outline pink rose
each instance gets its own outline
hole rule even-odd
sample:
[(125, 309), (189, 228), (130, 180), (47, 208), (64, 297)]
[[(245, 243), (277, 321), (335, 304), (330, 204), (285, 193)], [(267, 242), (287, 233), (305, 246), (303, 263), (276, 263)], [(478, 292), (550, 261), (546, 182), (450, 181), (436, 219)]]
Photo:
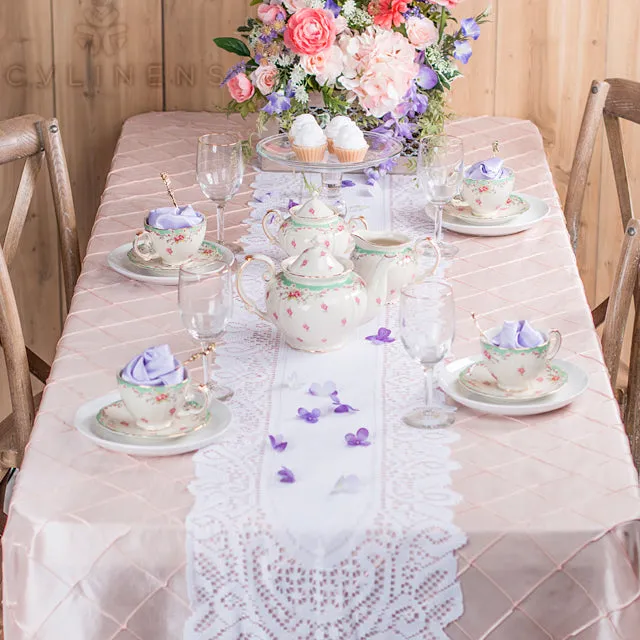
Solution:
[(339, 47), (335, 45), (326, 50), (314, 55), (302, 55), (299, 62), (306, 72), (312, 75), (315, 75), (316, 79), (321, 86), (328, 85), (333, 85), (342, 72), (344, 67), (344, 55), (342, 51)]
[(439, 36), (438, 30), (434, 23), (429, 19), (410, 17), (406, 23), (406, 28), (407, 36), (412, 45), (419, 49), (423, 49), (428, 46), (437, 43)]
[(455, 8), (458, 4), (459, 4), (464, 0), (430, 0), (432, 4), (437, 4), (446, 8), (451, 9)]
[(280, 20), (284, 20), (285, 16), (285, 13), (282, 7), (278, 5), (261, 4), (258, 8), (258, 17), (265, 25), (271, 25)]
[(254, 95), (255, 91), (254, 87), (250, 80), (245, 73), (239, 73), (228, 82), (227, 86), (232, 99), (239, 103), (247, 101)]
[(256, 88), (265, 96), (271, 93), (274, 89), (275, 83), (278, 76), (278, 70), (274, 64), (267, 64), (265, 65), (261, 65), (252, 73), (251, 78)]
[(329, 48), (334, 44), (336, 37), (336, 23), (332, 13), (323, 9), (304, 8), (295, 12), (288, 21), (284, 34), (284, 40), (287, 47), (296, 54), (314, 55)]

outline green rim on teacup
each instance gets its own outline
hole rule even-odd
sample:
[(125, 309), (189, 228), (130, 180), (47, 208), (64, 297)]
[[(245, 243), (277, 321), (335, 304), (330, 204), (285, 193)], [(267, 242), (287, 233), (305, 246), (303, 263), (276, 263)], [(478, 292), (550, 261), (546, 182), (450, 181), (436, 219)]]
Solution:
[(147, 385), (131, 383), (122, 378), (123, 368), (117, 375), (117, 383), (123, 386), (140, 390), (146, 393), (156, 393), (160, 390), (173, 389), (182, 387), (189, 383), (190, 379), (188, 373), (185, 368), (185, 377), (181, 382), (171, 385)]
[(501, 185), (513, 179), (514, 175), (514, 171), (506, 166), (503, 170), (506, 173), (500, 178), (495, 179), (485, 178), (478, 179), (470, 178), (465, 176), (463, 180), (465, 184), (486, 184)]
[(201, 213), (202, 217), (202, 221), (195, 225), (188, 226), (182, 227), (175, 229), (163, 229), (152, 226), (148, 224), (147, 219), (145, 219), (144, 224), (144, 228), (146, 231), (160, 235), (168, 235), (176, 232), (190, 230), (197, 230), (206, 224), (206, 218)]
[(495, 345), (491, 342), (488, 342), (481, 337), (480, 341), (483, 346), (494, 351), (502, 353), (516, 352), (520, 353), (539, 352), (547, 348), (550, 343), (550, 338), (547, 332), (541, 331), (540, 332), (545, 338), (545, 342), (534, 347), (524, 348), (506, 348)]

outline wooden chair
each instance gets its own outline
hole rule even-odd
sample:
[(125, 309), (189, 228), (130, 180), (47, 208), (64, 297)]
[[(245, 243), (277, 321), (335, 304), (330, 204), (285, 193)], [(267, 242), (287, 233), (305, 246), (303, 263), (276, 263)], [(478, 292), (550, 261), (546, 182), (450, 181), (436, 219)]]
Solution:
[[(566, 221), (574, 251), (577, 247), (581, 215), (590, 167), (601, 120), (604, 120), (616, 183), (623, 228), (627, 226), (630, 219), (634, 217), (627, 170), (623, 151), (620, 118), (640, 124), (640, 83), (622, 79), (608, 79), (602, 82), (593, 81), (585, 110), (574, 157), (564, 209)], [(593, 311), (594, 321), (598, 327), (604, 320), (608, 303), (608, 299), (598, 305)]]
[[(606, 366), (609, 374), (612, 386), (618, 397), (626, 430), (629, 436), (636, 466), (640, 469), (640, 220), (630, 219), (627, 225), (622, 248), (608, 305), (603, 323), (602, 347)], [(632, 341), (628, 386), (626, 390), (617, 389), (617, 381), (625, 330), (632, 302), (635, 297), (635, 318), (633, 326)]]
[[(80, 256), (75, 214), (67, 166), (57, 119), (46, 120), (38, 115), (26, 115), (0, 122), (0, 165), (25, 159), (25, 163), (14, 204), (11, 213), (3, 248), (5, 262), (10, 266), (17, 253), (19, 243), (35, 188), (36, 181), (44, 159), (46, 158), (57, 222), (67, 311), (70, 304), (74, 287), (80, 272)], [(42, 382), (46, 382), (51, 367), (32, 351), (27, 349), (29, 368), (32, 374)]]

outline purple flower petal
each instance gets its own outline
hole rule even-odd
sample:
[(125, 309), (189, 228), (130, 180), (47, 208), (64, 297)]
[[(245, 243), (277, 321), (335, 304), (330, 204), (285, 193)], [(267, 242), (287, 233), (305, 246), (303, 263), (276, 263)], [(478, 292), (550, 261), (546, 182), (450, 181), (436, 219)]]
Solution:
[(323, 384), (319, 383), (315, 383), (311, 384), (308, 391), (310, 395), (317, 396), (330, 397), (337, 393), (337, 389), (336, 384), (332, 381), (327, 381)]
[(283, 466), (277, 473), (279, 477), (279, 481), (282, 483), (295, 483), (295, 477), (292, 471), (286, 467)]
[(299, 205), (299, 203), (291, 199), (289, 199), (288, 204), (288, 209), (290, 209), (294, 207)]
[(481, 33), (480, 27), (474, 18), (466, 18), (461, 21), (461, 31), (464, 36), (468, 38), (472, 38), (473, 40), (477, 40)]
[(340, 185), (344, 188), (348, 187), (352, 187), (356, 185), (357, 184), (353, 181), (348, 179), (346, 179), (342, 181), (342, 185)]
[(348, 446), (358, 446), (359, 442), (357, 436), (352, 433), (347, 433), (345, 436), (345, 440)]
[(438, 77), (436, 72), (429, 66), (424, 65), (420, 69), (418, 75), (416, 79), (416, 84), (420, 87), (425, 90), (430, 90), (434, 88), (438, 83)]
[(321, 410), (317, 408), (312, 409), (312, 411), (308, 411), (304, 408), (298, 408), (298, 416), (302, 419), (309, 423), (317, 423), (321, 415)]
[(282, 452), (286, 450), (288, 443), (284, 441), (282, 434), (279, 434), (275, 436), (270, 435), (268, 436), (273, 450), (278, 452)]
[(381, 327), (376, 335), (368, 336), (365, 339), (377, 345), (395, 342), (395, 338), (390, 337), (391, 333), (391, 330), (383, 327)]
[(467, 64), (469, 60), (472, 55), (472, 49), (471, 44), (467, 41), (456, 41), (454, 44), (455, 50), (454, 54), (454, 58), (461, 61), (463, 64)]
[(369, 431), (365, 428), (360, 428), (355, 434), (349, 433), (345, 435), (345, 440), (348, 446), (354, 447), (357, 446), (370, 446), (371, 442), (368, 441)]
[(361, 441), (363, 441), (367, 440), (369, 436), (369, 430), (364, 427), (357, 430), (356, 434), (357, 438)]

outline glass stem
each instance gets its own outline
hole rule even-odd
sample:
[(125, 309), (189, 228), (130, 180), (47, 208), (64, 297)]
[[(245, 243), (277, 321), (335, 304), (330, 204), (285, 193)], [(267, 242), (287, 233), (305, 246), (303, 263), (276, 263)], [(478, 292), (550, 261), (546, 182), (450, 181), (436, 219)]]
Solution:
[(427, 410), (431, 410), (433, 408), (434, 400), (434, 366), (424, 366), (425, 381), (425, 385), (426, 405)]
[(434, 230), (435, 240), (439, 245), (442, 241), (442, 222), (443, 210), (444, 206), (441, 204), (435, 204), (434, 226)]
[(212, 364), (211, 355), (207, 350), (209, 343), (204, 341), (201, 346), (203, 353), (202, 359), (203, 361), (203, 374), (204, 384), (207, 385), (211, 382), (213, 366)]
[(217, 233), (217, 243), (222, 244), (224, 243), (224, 211), (226, 203), (224, 202), (220, 203), (216, 202), (216, 211)]

